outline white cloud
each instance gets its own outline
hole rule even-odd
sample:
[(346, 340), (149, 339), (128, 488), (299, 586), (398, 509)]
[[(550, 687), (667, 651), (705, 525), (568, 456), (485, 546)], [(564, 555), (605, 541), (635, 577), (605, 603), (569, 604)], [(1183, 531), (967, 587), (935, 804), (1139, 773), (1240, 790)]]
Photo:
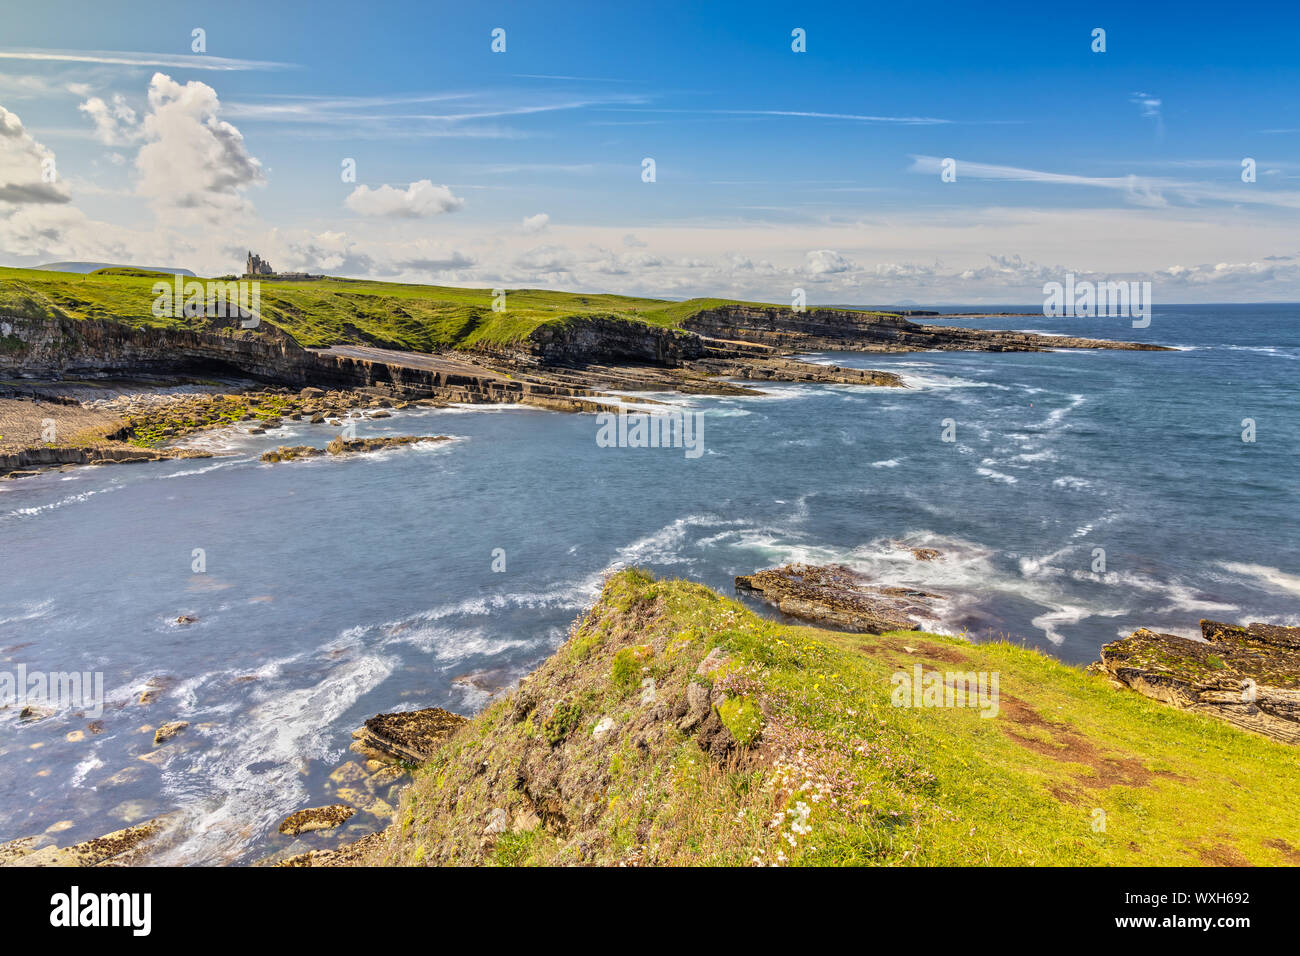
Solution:
[(360, 185), (344, 200), (346, 207), (362, 216), (400, 218), (417, 218), (431, 216), (458, 210), (464, 205), (464, 200), (454, 195), (447, 185), (435, 185), (427, 178), (412, 183), (404, 190), (385, 185), (376, 188)]
[(18, 50), (14, 51), (0, 51), (0, 59), (51, 62), (87, 63), (133, 67), (167, 67), (219, 71), (270, 70), (290, 68), (292, 64), (264, 61), (245, 60), (206, 55), (184, 55), (126, 52), (43, 50)]
[(808, 270), (812, 275), (835, 274), (847, 272), (853, 267), (851, 262), (834, 250), (822, 249), (807, 252)]
[(95, 136), (100, 142), (110, 146), (120, 146), (129, 143), (141, 134), (135, 111), (121, 94), (114, 94), (111, 105), (98, 97), (91, 97), (79, 105), (78, 109), (88, 115), (96, 125)]
[(60, 204), (68, 202), (69, 198), (56, 181), (47, 182), (51, 177), (46, 170), (56, 171), (54, 153), (39, 143), (29, 134), (16, 114), (0, 107), (0, 203), (13, 204)]
[(514, 266), (524, 274), (537, 276), (569, 272), (578, 262), (577, 254), (565, 247), (552, 244), (531, 249), (520, 255), (514, 261)]
[(544, 213), (540, 213), (535, 215), (523, 218), (522, 228), (525, 233), (535, 234), (544, 231), (547, 227), (549, 223), (549, 215)]
[(1133, 92), (1129, 101), (1139, 106), (1141, 117), (1160, 119), (1162, 103), (1161, 99), (1142, 92)]
[[(1113, 190), (1124, 194), (1126, 200), (1135, 205), (1161, 207), (1169, 205), (1168, 194), (1186, 203), (1212, 202), (1263, 205), (1289, 209), (1300, 209), (1300, 191), (1288, 190), (1226, 187), (1217, 183), (1188, 181), (1132, 175), (1112, 177), (1099, 177), (1057, 173), (1010, 166), (956, 160), (955, 168), (958, 182), (965, 178), (1025, 182), (1058, 185), (1073, 185)], [(939, 175), (943, 161), (935, 156), (913, 156), (912, 172)]]
[(217, 117), (221, 108), (216, 91), (199, 80), (181, 84), (158, 72), (152, 78), (148, 93), (149, 108), (140, 131), (146, 142), (135, 159), (140, 178), (138, 192), (149, 199), (161, 216), (188, 211), (204, 214), (218, 213), (251, 215), (251, 207), (243, 196), (244, 190), (265, 180), (261, 162), (248, 153), (239, 129)]

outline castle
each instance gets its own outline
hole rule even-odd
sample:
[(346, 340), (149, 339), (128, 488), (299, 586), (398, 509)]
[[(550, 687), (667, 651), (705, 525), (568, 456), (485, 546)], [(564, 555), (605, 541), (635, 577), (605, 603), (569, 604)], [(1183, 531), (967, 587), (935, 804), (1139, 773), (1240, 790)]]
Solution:
[(254, 254), (249, 251), (247, 257), (246, 268), (245, 275), (273, 275), (274, 271), (269, 262)]

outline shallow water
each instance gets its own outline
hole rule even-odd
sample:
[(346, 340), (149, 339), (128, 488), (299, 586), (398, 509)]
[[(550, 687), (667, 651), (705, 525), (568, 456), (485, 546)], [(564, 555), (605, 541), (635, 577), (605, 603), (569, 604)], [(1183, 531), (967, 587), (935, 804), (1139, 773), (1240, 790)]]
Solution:
[[(1100, 645), (1139, 626), (1194, 635), (1199, 617), (1300, 624), (1300, 487), (1295, 474), (1300, 405), (1296, 384), (1300, 340), (1294, 305), (1162, 308), (1145, 331), (1120, 320), (971, 319), (959, 323), (1184, 345), (1184, 352), (826, 354), (813, 359), (900, 372), (910, 389), (775, 385), (756, 398), (656, 397), (704, 414), (704, 455), (692, 460), (679, 449), (597, 448), (595, 417), (511, 407), (409, 411), (361, 426), (359, 434), (451, 434), (459, 440), (358, 458), (261, 465), (256, 456), (277, 444), (325, 444), (337, 430), (297, 423), (264, 436), (209, 434), (203, 440), (230, 457), (87, 469), (0, 484), (0, 669), (102, 671), (108, 698), (99, 735), (69, 709), (36, 724), (18, 725), (16, 707), (0, 711), (0, 841), (62, 825), (60, 844), (99, 835), (154, 813), (182, 809), (188, 836), (159, 862), (251, 862), (294, 843), (275, 828), (290, 811), (327, 802), (325, 776), (346, 758), (351, 731), (378, 711), (434, 706), (473, 713), (489, 696), (452, 678), (486, 670), (498, 684), (525, 674), (558, 645), (608, 569), (634, 563), (731, 592), (732, 575), (792, 560), (843, 562), (888, 581), (945, 592), (938, 629), (982, 639), (1003, 634), (1079, 664), (1095, 659)], [(360, 814), (343, 831), (309, 836), (300, 848), (327, 846), (383, 824)], [(152, 760), (152, 725), (186, 719), (192, 726)], [(150, 677), (166, 678), (163, 694), (147, 707), (134, 702)], [(918, 563), (907, 547), (938, 547), (941, 559)], [(1256, 420), (1257, 441), (1241, 441), (1242, 418)], [(954, 420), (956, 442), (941, 441), (944, 419)], [(493, 572), (494, 549), (504, 550), (506, 571)], [(206, 571), (194, 573), (194, 549), (203, 549)], [(1104, 549), (1105, 572), (1093, 572), (1096, 548)]]

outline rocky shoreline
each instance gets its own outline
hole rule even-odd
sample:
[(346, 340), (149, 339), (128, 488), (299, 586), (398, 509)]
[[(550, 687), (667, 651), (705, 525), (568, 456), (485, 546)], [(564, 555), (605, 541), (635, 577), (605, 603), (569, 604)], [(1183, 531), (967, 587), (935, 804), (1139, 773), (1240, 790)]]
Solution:
[[(308, 387), (295, 394), (284, 387), (257, 388), (236, 392), (169, 393), (154, 391), (130, 391), (132, 383), (122, 383), (125, 393), (110, 403), (100, 402), (99, 427), (75, 433), (69, 442), (23, 447), (17, 443), (0, 447), (0, 478), (23, 478), (54, 468), (213, 457), (211, 452), (185, 446), (184, 441), (207, 430), (245, 426), (251, 435), (262, 434), (291, 420), (336, 426), (391, 417), (392, 412), (412, 408), (442, 408), (447, 404), (433, 399), (401, 400), (385, 389), (331, 390)], [(335, 452), (303, 445), (277, 457), (274, 451), (263, 456), (264, 462), (327, 454), (362, 453), (419, 441), (445, 441), (447, 436), (345, 439)], [(0, 411), (11, 421), (27, 418), (45, 422), (50, 412), (49, 395), (42, 392), (43, 402), (0, 398)]]
[[(580, 316), (541, 325), (514, 344), (429, 355), (344, 343), (325, 349), (303, 349), (289, 334), (267, 323), (255, 332), (213, 320), (204, 328), (139, 328), (107, 319), (1, 316), (9, 332), (0, 361), (0, 475), (21, 475), (52, 467), (153, 460), (201, 455), (173, 447), (177, 440), (204, 428), (247, 421), (257, 428), (280, 417), (326, 422), (359, 408), (456, 403), (522, 403), (557, 411), (600, 412), (617, 400), (616, 392), (657, 390), (724, 395), (761, 394), (753, 384), (775, 382), (905, 387), (902, 377), (890, 372), (799, 361), (798, 352), (832, 349), (873, 352), (937, 350), (1036, 351), (1061, 348), (1163, 350), (1155, 345), (915, 324), (901, 315), (830, 309), (791, 310), (774, 307), (732, 305), (700, 311), (675, 329), (610, 317)], [(108, 409), (78, 400), (79, 383), (143, 377), (181, 383), (235, 376), (264, 384), (242, 394), (178, 397), (172, 402), (123, 402), (115, 420)], [(56, 441), (44, 438), (49, 419), (69, 419)]]

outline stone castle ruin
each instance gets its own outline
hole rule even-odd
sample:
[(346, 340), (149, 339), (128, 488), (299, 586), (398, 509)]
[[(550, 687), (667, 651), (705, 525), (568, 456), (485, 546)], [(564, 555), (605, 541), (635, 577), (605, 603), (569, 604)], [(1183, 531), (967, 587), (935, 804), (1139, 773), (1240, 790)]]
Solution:
[(247, 257), (245, 275), (255, 276), (260, 275), (273, 275), (274, 271), (270, 263), (259, 256), (249, 251)]
[(318, 280), (326, 278), (322, 275), (299, 272), (277, 273), (268, 261), (250, 251), (247, 256), (244, 278), (264, 278), (272, 280)]

